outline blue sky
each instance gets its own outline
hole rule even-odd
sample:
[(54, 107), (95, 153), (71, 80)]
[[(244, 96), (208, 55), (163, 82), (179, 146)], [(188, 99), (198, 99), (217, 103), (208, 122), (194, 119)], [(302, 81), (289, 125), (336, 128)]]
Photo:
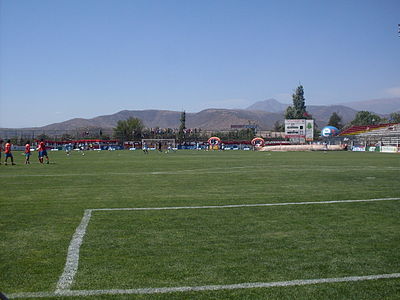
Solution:
[(244, 108), (258, 101), (272, 98), (291, 104), (291, 94), (300, 81), (305, 90), (306, 104), (326, 104), (400, 96), (400, 39), (397, 29), (400, 19), (400, 0), (270, 0), (201, 0), (143, 0), (0, 0), (0, 127), (23, 127), (40, 126), (77, 117), (87, 118), (114, 113), (120, 110), (153, 109), (182, 110), (194, 112), (207, 108)]

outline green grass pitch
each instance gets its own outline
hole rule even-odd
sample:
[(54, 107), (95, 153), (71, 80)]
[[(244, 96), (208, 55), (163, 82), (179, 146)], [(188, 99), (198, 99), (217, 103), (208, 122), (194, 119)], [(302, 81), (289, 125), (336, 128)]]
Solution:
[[(54, 292), (65, 265), (69, 245), (86, 209), (117, 208), (145, 208), (228, 205), (317, 201), (354, 200), (382, 198), (400, 198), (400, 157), (396, 154), (337, 152), (274, 153), (243, 151), (187, 151), (166, 154), (153, 151), (146, 155), (140, 151), (90, 151), (83, 156), (74, 152), (70, 157), (62, 152), (50, 152), (50, 165), (40, 165), (33, 154), (31, 165), (24, 165), (21, 153), (15, 152), (16, 167), (0, 165), (1, 192), (0, 197), (0, 291), (8, 295), (32, 292)], [(123, 211), (93, 211), (79, 254), (79, 267), (70, 290), (104, 290), (201, 286), (332, 278), (400, 273), (400, 200), (370, 202), (206, 209)], [(317, 284), (313, 285), (136, 295), (59, 296), (50, 299), (398, 299), (400, 295), (400, 278)]]

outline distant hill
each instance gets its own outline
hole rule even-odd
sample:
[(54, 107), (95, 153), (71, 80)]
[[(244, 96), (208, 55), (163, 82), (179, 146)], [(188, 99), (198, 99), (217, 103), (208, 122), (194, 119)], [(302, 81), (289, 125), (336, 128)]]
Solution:
[(339, 105), (321, 106), (323, 105), (309, 105), (311, 106), (307, 106), (307, 110), (315, 119), (320, 121), (323, 125), (328, 122), (331, 115), (335, 112), (342, 118), (342, 123), (344, 124), (349, 122), (353, 120), (357, 112), (357, 111), (351, 108), (345, 106)]
[[(354, 117), (357, 111), (353, 109), (343, 105), (332, 105), (328, 106), (320, 105), (307, 105), (307, 111), (312, 114), (314, 118), (323, 124), (328, 122), (329, 119), (333, 112), (337, 113), (341, 116), (344, 123), (348, 122), (354, 119)], [(274, 99), (267, 99), (269, 100), (259, 101), (248, 107), (247, 110), (255, 111), (256, 110), (285, 114), (284, 113), (289, 104), (285, 104), (278, 101)]]
[[(140, 118), (146, 127), (153, 128), (157, 127), (166, 128), (178, 128), (180, 124), (180, 116), (181, 112), (176, 111), (154, 110), (124, 110), (114, 114), (101, 116), (90, 119), (76, 118), (68, 120), (63, 122), (51, 124), (46, 126), (34, 128), (12, 129), (0, 128), (0, 136), (5, 136), (5, 132), (22, 131), (28, 132), (29, 130), (52, 132), (63, 131), (68, 131), (85, 128), (99, 128), (110, 129), (116, 126), (117, 122), (131, 117)], [(273, 129), (275, 122), (284, 120), (284, 113), (275, 113), (258, 110), (224, 109), (208, 109), (195, 113), (186, 113), (186, 124), (187, 128), (201, 128), (205, 130), (223, 130), (230, 129), (232, 125), (257, 124), (260, 129), (267, 130)], [(356, 111), (351, 109), (339, 106), (310, 106), (308, 109), (315, 119), (319, 127), (324, 126), (327, 122), (332, 112), (336, 112), (343, 117), (343, 123), (353, 120)]]
[[(345, 123), (352, 121), (356, 115), (357, 111), (351, 108), (347, 107), (343, 105), (332, 105), (328, 106), (320, 105), (307, 105), (307, 110), (313, 117), (316, 121), (319, 127), (325, 126), (333, 112), (338, 113), (342, 118), (342, 122)], [(284, 113), (289, 104), (284, 104), (274, 99), (267, 99), (269, 100), (260, 101), (255, 103), (246, 109), (253, 111), (258, 110), (268, 112), (280, 113), (283, 119)]]
[[(0, 136), (12, 134), (12, 132), (21, 131), (29, 132), (30, 130), (41, 131), (52, 133), (85, 128), (97, 128), (110, 129), (116, 126), (118, 121), (127, 119), (133, 117), (141, 119), (146, 127), (151, 128), (159, 127), (164, 128), (179, 128), (181, 112), (177, 111), (155, 110), (124, 110), (113, 114), (100, 116), (90, 119), (76, 118), (62, 122), (36, 128), (12, 129), (0, 129)], [(186, 113), (186, 124), (187, 128), (200, 128), (206, 130), (226, 130), (231, 128), (231, 125), (238, 125), (257, 124), (261, 130), (272, 130), (276, 121), (284, 122), (284, 112), (276, 113), (259, 110), (227, 109), (207, 109), (196, 113)], [(310, 106), (308, 109), (315, 119), (319, 127), (325, 126), (332, 112), (336, 112), (343, 117), (343, 122), (347, 122), (352, 120), (356, 112), (352, 109), (340, 106)]]
[(398, 98), (387, 98), (375, 99), (364, 101), (359, 101), (343, 103), (339, 103), (342, 105), (349, 107), (358, 111), (362, 110), (367, 111), (373, 112), (381, 114), (389, 114), (393, 112), (397, 112), (400, 111), (400, 97), (396, 97)]
[(245, 109), (250, 110), (258, 110), (271, 112), (275, 113), (279, 113), (285, 111), (289, 104), (284, 104), (280, 102), (275, 99), (271, 98), (263, 101), (259, 101), (250, 106)]
[(197, 113), (187, 115), (187, 127), (192, 128), (201, 128), (211, 130), (215, 130), (230, 129), (231, 125), (243, 125), (251, 123), (256, 124), (262, 129), (272, 129), (276, 121), (282, 120), (282, 114), (259, 111), (250, 111), (238, 109), (207, 109)]
[(90, 119), (77, 118), (58, 123), (56, 123), (41, 127), (44, 130), (69, 130), (86, 127), (93, 127), (112, 128), (116, 126), (119, 120), (125, 120), (132, 117), (141, 119), (147, 127), (151, 127), (172, 128), (179, 127), (180, 112), (175, 111), (157, 110), (124, 110), (113, 114), (100, 116)]
[[(380, 99), (375, 99), (363, 101), (359, 101), (342, 103), (337, 104), (328, 106), (318, 106), (322, 108), (330, 107), (334, 107), (340, 109), (343, 113), (344, 119), (351, 111), (345, 111), (344, 107), (350, 108), (353, 110), (358, 111), (363, 110), (373, 112), (380, 114), (388, 114), (400, 111), (400, 98), (382, 98)], [(259, 110), (278, 113), (285, 111), (289, 104), (284, 104), (272, 98), (263, 101), (259, 101), (248, 107), (247, 110)], [(315, 110), (317, 106), (308, 106), (306, 102), (307, 108), (311, 108), (311, 107)]]
[[(106, 115), (97, 117), (90, 119), (84, 119), (78, 118), (69, 120), (64, 122), (56, 123), (41, 127), (44, 130), (72, 130), (77, 128), (90, 127), (95, 127), (110, 128), (115, 127), (118, 121), (133, 117), (141, 119), (146, 127), (152, 128), (156, 127), (167, 128), (178, 128), (180, 124), (180, 118), (181, 112), (176, 111), (156, 110), (124, 110), (111, 115)], [(217, 130), (230, 129), (231, 125), (255, 123), (259, 125), (262, 129), (272, 128), (276, 121), (282, 119), (283, 115), (268, 112), (226, 109), (207, 109), (197, 113), (186, 113), (186, 128), (201, 128), (207, 130)]]

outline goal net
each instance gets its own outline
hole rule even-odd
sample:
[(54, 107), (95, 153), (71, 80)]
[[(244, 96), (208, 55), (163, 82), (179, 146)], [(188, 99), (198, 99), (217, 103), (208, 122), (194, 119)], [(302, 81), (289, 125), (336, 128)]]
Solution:
[(166, 150), (170, 148), (175, 148), (176, 144), (175, 139), (142, 139), (142, 148), (144, 144), (149, 149), (153, 148), (155, 149)]

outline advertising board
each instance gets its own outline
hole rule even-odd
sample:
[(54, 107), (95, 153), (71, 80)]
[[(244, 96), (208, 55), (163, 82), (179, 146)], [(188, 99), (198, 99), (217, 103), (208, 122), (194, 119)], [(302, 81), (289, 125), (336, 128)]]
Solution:
[(305, 137), (306, 141), (313, 141), (314, 133), (314, 120), (306, 120), (306, 122)]
[(285, 137), (288, 138), (303, 138), (307, 141), (312, 141), (313, 139), (314, 125), (314, 121), (312, 120), (300, 119), (286, 119), (285, 122)]
[(365, 146), (353, 146), (352, 149), (352, 151), (359, 152), (365, 152), (366, 150)]
[(394, 146), (382, 146), (381, 148), (381, 152), (392, 153), (396, 153), (398, 151), (398, 147)]

